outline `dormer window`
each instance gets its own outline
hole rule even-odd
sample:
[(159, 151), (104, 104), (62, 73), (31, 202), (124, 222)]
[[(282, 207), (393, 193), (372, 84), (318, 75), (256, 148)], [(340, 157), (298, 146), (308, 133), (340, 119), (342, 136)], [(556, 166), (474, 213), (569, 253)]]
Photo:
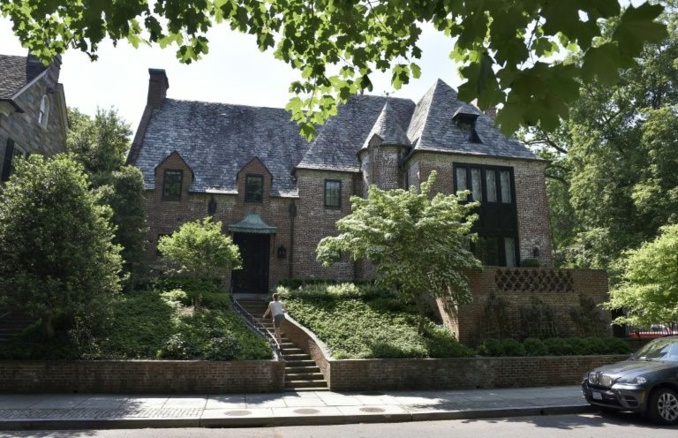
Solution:
[(459, 111), (453, 116), (452, 120), (455, 124), (460, 130), (464, 132), (465, 136), (469, 142), (474, 143), (482, 143), (477, 133), (476, 128), (476, 122), (479, 114), (466, 113)]
[(42, 128), (46, 128), (47, 126), (49, 114), (49, 97), (45, 94), (42, 98), (40, 104), (38, 116), (38, 123)]

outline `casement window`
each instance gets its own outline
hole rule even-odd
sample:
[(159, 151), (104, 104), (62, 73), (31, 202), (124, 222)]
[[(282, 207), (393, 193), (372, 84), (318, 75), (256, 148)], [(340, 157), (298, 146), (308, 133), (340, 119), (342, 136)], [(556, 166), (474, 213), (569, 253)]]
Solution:
[(485, 265), (494, 266), (516, 266), (518, 258), (518, 242), (517, 215), (514, 197), (513, 169), (509, 167), (490, 166), (462, 163), (456, 163), (453, 167), (453, 172), (455, 184), (455, 191), (470, 191), (468, 201), (479, 201), (480, 205), (477, 210), (479, 218), (474, 227), (474, 231), (478, 233), (479, 239), (473, 246), (474, 253)]
[(246, 175), (245, 188), (245, 202), (258, 203), (263, 202), (263, 185), (264, 181), (262, 175)]
[(181, 197), (183, 180), (183, 170), (171, 170), (169, 169), (164, 171), (164, 175), (162, 197), (162, 201), (180, 201)]
[(324, 206), (328, 208), (341, 208), (341, 180), (325, 180), (324, 189)]
[(46, 128), (48, 123), (49, 113), (49, 97), (45, 94), (42, 98), (40, 104), (38, 116), (38, 123), (41, 127)]
[(0, 181), (4, 182), (8, 180), (11, 175), (14, 171), (15, 163), (18, 158), (27, 158), (28, 154), (20, 146), (16, 145), (12, 139), (8, 139), (6, 145), (4, 156), (2, 164)]

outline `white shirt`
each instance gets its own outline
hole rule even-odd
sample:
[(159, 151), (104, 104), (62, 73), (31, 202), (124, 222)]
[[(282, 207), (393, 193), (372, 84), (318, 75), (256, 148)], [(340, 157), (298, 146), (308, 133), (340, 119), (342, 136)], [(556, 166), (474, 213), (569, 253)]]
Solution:
[(282, 314), (284, 313), (283, 309), (283, 305), (282, 302), (278, 301), (273, 301), (269, 303), (269, 307), (271, 310), (273, 317), (277, 315)]

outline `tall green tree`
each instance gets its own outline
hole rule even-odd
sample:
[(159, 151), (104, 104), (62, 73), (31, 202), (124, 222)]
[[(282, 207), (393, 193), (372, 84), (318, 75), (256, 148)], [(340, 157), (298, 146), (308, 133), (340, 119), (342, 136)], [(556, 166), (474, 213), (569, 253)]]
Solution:
[(143, 176), (138, 168), (125, 165), (125, 159), (130, 147), (130, 137), (132, 133), (128, 124), (123, 121), (114, 109), (104, 110), (99, 108), (93, 118), (74, 109), (69, 109), (70, 126), (66, 147), (72, 158), (83, 166), (89, 177), (92, 189), (98, 192), (100, 201), (113, 209), (112, 221), (115, 226), (115, 242), (121, 245), (124, 268), (125, 286), (129, 288), (142, 278), (145, 265), (144, 245), (147, 228), (144, 207), (144, 191)]
[(49, 338), (55, 335), (55, 322), (63, 320), (73, 322), (77, 319), (92, 323), (99, 323), (106, 319), (110, 304), (120, 289), (119, 272), (121, 268), (120, 247), (112, 242), (114, 234), (110, 221), (111, 209), (101, 204), (94, 193), (90, 191), (87, 177), (81, 166), (64, 155), (58, 155), (51, 159), (46, 159), (39, 155), (33, 155), (27, 160), (19, 160), (15, 172), (0, 193), (0, 287), (11, 305), (41, 321)]
[(615, 319), (614, 323), (629, 324), (636, 327), (649, 326), (654, 323), (670, 323), (678, 321), (678, 224), (661, 227), (661, 235), (654, 240), (643, 244), (640, 248), (626, 252), (623, 262), (624, 269), (621, 284), (610, 292), (610, 301), (605, 305), (610, 309), (625, 309), (625, 315)]
[(550, 210), (558, 261), (565, 266), (600, 268), (612, 268), (612, 282), (617, 281), (616, 261), (620, 259), (624, 251), (656, 237), (660, 226), (678, 222), (677, 179), (675, 169), (678, 164), (678, 133), (676, 129), (676, 106), (678, 102), (678, 70), (673, 60), (678, 59), (678, 36), (675, 8), (670, 8), (662, 19), (668, 26), (669, 36), (660, 43), (646, 45), (636, 66), (623, 71), (618, 86), (608, 87), (597, 84), (583, 86), (580, 99), (571, 107), (569, 120), (563, 120), (559, 129), (553, 132), (537, 129), (532, 130), (526, 138), (553, 165), (547, 170)]
[[(212, 26), (223, 23), (238, 31), (255, 35), (260, 50), (273, 49), (275, 57), (301, 72), (301, 79), (290, 85), (296, 95), (287, 106), (301, 123), (304, 134), (313, 135), (313, 126), (336, 112), (337, 100), (343, 101), (351, 95), (372, 89), (370, 75), (377, 71), (390, 73), (392, 85), (397, 89), (419, 74), (421, 24), (427, 24), (456, 41), (451, 54), (466, 82), (460, 88), (460, 98), (470, 102), (476, 97), (481, 108), (502, 104), (497, 120), (506, 132), (511, 132), (519, 126), (540, 124), (544, 129), (554, 129), (578, 94), (578, 79), (589, 81), (596, 78), (607, 86), (617, 81), (617, 69), (629, 67), (647, 41), (656, 42), (666, 36), (664, 25), (654, 21), (664, 8), (659, 4), (642, 3), (622, 9), (618, 0), (578, 0), (564, 1), (542, 0), (397, 0), (381, 1), (359, 0), (347, 2), (328, 0), (196, 0), (173, 1), (121, 0), (113, 2), (94, 0), (69, 0), (58, 2), (38, 0), (0, 1), (0, 12), (14, 21), (13, 29), (24, 45), (47, 60), (73, 46), (96, 59), (99, 43), (107, 37), (114, 42), (126, 40), (133, 45), (152, 44), (162, 47), (177, 46), (177, 58), (186, 63), (199, 59), (210, 51), (207, 33)], [(564, 48), (581, 52), (583, 63), (547, 63), (543, 59)], [(603, 29), (614, 27), (608, 39), (600, 40)]]
[(470, 289), (463, 271), (480, 267), (480, 263), (469, 250), (469, 243), (472, 238), (471, 228), (477, 216), (470, 213), (477, 203), (464, 203), (465, 196), (432, 194), (432, 188), (437, 175), (433, 171), (427, 182), (423, 183), (419, 192), (413, 187), (407, 191), (402, 189), (385, 191), (371, 185), (367, 199), (355, 196), (351, 198), (352, 212), (336, 222), (340, 235), (322, 238), (317, 247), (317, 257), (325, 266), (329, 266), (338, 260), (342, 253), (348, 254), (355, 260), (364, 259), (374, 264), (378, 274), (377, 281), (402, 295), (413, 299), (417, 305), (420, 316), (419, 333), (423, 334), (426, 313), (422, 295), (451, 298), (455, 304), (464, 304), (471, 301)]

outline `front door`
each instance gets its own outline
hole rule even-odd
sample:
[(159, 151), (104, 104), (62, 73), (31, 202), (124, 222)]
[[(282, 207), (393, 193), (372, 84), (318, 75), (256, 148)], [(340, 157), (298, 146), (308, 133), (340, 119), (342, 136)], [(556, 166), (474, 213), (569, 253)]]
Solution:
[(234, 293), (268, 293), (270, 241), (270, 234), (238, 233), (234, 233), (233, 240), (239, 247), (242, 260), (242, 269), (232, 271), (232, 287)]

